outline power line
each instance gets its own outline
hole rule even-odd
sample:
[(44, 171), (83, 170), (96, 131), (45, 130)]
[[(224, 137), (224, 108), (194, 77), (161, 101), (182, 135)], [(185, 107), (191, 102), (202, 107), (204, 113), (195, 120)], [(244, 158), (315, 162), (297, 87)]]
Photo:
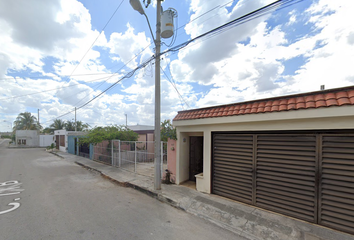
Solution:
[[(27, 94), (20, 95), (9, 97), (4, 98), (0, 98), (0, 100), (5, 100), (18, 98), (32, 95), (48, 92), (57, 90), (67, 88), (74, 86), (80, 85), (83, 83), (78, 83), (76, 84), (72, 84), (68, 86), (56, 88), (46, 90), (38, 92)], [(100, 80), (107, 78), (107, 77), (102, 78), (96, 79), (89, 81), (87, 82), (92, 82)], [(108, 78), (109, 78), (113, 77), (111, 76), (109, 77)], [(113, 74), (111, 75), (115, 75), (117, 74)]]
[(76, 65), (74, 69), (70, 75), (70, 76), (74, 73), (77, 68), (81, 63), (87, 54), (91, 49), (92, 47), (98, 39), (103, 31), (104, 31), (107, 26), (113, 17), (120, 7), (124, 1), (125, 0), (122, 0), (118, 7), (115, 10), (105, 25), (102, 29), (99, 34), (89, 48), (81, 59), (79, 63)]
[[(210, 35), (214, 36), (234, 27), (266, 14), (267, 14), (272, 10), (276, 8), (279, 9), (290, 6), (296, 3), (303, 1), (304, 0), (279, 0), (251, 12), (233, 20), (216, 28), (198, 36), (190, 40), (178, 45), (175, 47), (168, 49), (160, 54), (159, 57), (166, 54), (170, 52), (175, 52), (181, 49), (187, 47), (191, 43), (197, 40)], [(82, 108), (96, 99), (109, 90), (125, 78), (129, 78), (134, 75), (137, 70), (142, 68), (146, 66), (149, 62), (158, 57), (152, 56), (151, 58), (143, 63), (120, 79), (105, 90), (95, 97), (78, 108), (76, 109), (80, 109)], [(60, 116), (61, 117), (71, 113), (72, 111)]]
[[(183, 101), (188, 107), (189, 108), (190, 108), (189, 104), (188, 104), (178, 90), (176, 84), (170, 80), (170, 79), (166, 73), (163, 69), (164, 68), (160, 67), (162, 71), (168, 80), (176, 91), (181, 101), (183, 100)], [(172, 78), (172, 75), (171, 76)]]

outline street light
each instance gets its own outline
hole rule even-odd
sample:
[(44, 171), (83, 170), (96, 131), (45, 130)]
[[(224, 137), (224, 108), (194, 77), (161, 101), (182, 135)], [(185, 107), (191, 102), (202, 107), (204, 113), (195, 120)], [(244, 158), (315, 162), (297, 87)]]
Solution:
[(160, 55), (161, 41), (160, 43), (161, 37), (161, 0), (157, 0), (157, 4), (156, 9), (157, 9), (156, 22), (156, 40), (155, 40), (149, 21), (139, 0), (130, 0), (130, 3), (134, 10), (138, 11), (140, 14), (145, 16), (147, 20), (152, 37), (154, 40), (156, 52), (155, 53), (155, 113), (155, 153), (154, 151), (155, 158), (154, 162), (155, 170), (154, 186), (155, 190), (161, 190), (161, 154), (160, 150), (161, 150), (160, 144), (161, 140), (160, 131), (160, 75)]

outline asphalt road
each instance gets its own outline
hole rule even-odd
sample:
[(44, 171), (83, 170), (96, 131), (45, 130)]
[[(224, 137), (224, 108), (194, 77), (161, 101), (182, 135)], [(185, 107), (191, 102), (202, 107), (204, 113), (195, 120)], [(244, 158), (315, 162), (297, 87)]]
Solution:
[(232, 233), (199, 218), (172, 207), (135, 190), (118, 186), (104, 179), (99, 175), (82, 168), (75, 164), (57, 157), (41, 149), (6, 149), (8, 142), (0, 140), (0, 240), (59, 239), (100, 239), (187, 239), (241, 239)]

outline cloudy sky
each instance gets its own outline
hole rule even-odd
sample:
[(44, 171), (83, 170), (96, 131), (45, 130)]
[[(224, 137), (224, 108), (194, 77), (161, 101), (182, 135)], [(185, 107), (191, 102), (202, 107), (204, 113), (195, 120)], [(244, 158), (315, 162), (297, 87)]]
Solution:
[[(128, 125), (154, 125), (154, 65), (153, 61), (129, 78), (125, 78), (105, 93), (86, 105), (90, 101), (154, 54), (154, 44), (145, 17), (134, 11), (127, 0), (13, 0), (0, 2), (0, 131), (8, 131), (19, 113), (28, 111), (36, 115), (40, 109), (40, 122), (45, 127), (51, 124), (54, 119), (84, 105), (77, 112), (77, 119), (92, 125), (125, 124), (125, 113), (128, 117)], [(354, 1), (344, 0), (305, 0), (286, 8), (276, 9), (269, 13), (211, 37), (205, 37), (176, 52), (163, 55), (161, 62), (161, 120), (172, 119), (178, 111), (269, 97), (319, 90), (321, 85), (325, 85), (326, 89), (354, 85), (353, 65), (354, 61)], [(174, 22), (177, 29), (175, 43), (170, 47), (171, 39), (163, 39), (162, 51), (185, 42), (221, 25), (268, 4), (275, 0), (177, 0), (165, 0), (162, 5), (164, 9), (173, 8), (179, 13)], [(152, 0), (152, 4), (145, 10), (154, 32), (156, 21), (156, 2)], [(64, 120), (73, 120), (73, 112), (60, 118)]]

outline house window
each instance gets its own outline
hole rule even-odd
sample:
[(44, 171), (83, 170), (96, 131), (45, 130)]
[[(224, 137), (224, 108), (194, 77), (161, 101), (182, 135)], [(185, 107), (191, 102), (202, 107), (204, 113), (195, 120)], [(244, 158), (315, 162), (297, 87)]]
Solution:
[(18, 140), (17, 144), (20, 145), (21, 145), (21, 139), (18, 139)]
[(26, 139), (22, 139), (22, 143), (20, 144), (25, 145), (26, 145)]

